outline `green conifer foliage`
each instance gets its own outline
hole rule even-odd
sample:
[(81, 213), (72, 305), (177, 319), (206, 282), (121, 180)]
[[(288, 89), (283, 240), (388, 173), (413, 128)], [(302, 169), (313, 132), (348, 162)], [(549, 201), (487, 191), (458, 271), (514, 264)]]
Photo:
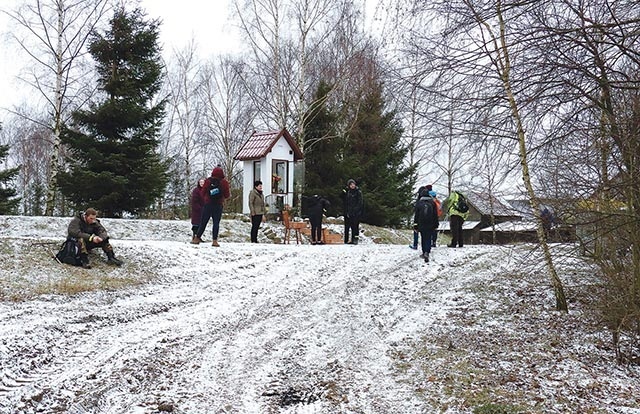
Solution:
[(94, 34), (88, 49), (97, 63), (99, 95), (87, 110), (76, 111), (73, 115), (73, 125), (63, 128), (61, 140), (71, 151), (67, 160), (71, 168), (58, 178), (61, 192), (80, 210), (90, 206), (100, 209), (102, 217), (119, 217), (125, 213), (138, 214), (147, 210), (163, 193), (167, 183), (167, 162), (162, 160), (157, 150), (159, 145), (158, 134), (164, 112), (165, 101), (157, 102), (152, 101), (161, 86), (162, 68), (158, 43), (158, 22), (146, 20), (139, 8), (129, 13), (119, 8), (110, 22), (109, 28), (105, 34)]
[[(329, 199), (332, 205), (329, 215), (342, 214), (342, 202), (341, 195), (348, 179), (355, 179), (362, 191), (365, 202), (365, 214), (362, 221), (374, 225), (401, 226), (411, 214), (412, 189), (415, 183), (415, 166), (404, 164), (408, 148), (402, 142), (402, 130), (394, 112), (385, 112), (382, 85), (374, 82), (360, 103), (357, 111), (343, 106), (355, 104), (343, 102), (339, 108), (329, 108), (322, 97), (329, 93), (330, 87), (325, 84), (320, 84), (314, 101), (321, 102), (315, 106), (306, 129), (305, 148), (307, 194), (319, 194)], [(356, 118), (338, 121), (353, 126), (344, 134), (337, 133), (334, 127), (337, 121), (349, 113), (356, 113)]]
[(309, 121), (305, 127), (305, 195), (320, 194), (332, 204), (326, 214), (330, 216), (336, 216), (342, 213), (341, 191), (345, 183), (345, 174), (342, 170), (343, 163), (341, 159), (343, 154), (344, 139), (335, 132), (335, 124), (338, 116), (330, 110), (325, 101), (331, 88), (327, 83), (321, 82), (317, 89), (314, 100), (315, 104), (310, 108), (310, 114), (306, 117)]
[[(15, 214), (20, 199), (15, 197), (17, 193), (15, 188), (10, 187), (11, 181), (19, 174), (20, 167), (15, 167), (15, 168), (4, 170), (0, 170), (0, 215)], [(9, 146), (0, 145), (0, 163), (8, 156)]]

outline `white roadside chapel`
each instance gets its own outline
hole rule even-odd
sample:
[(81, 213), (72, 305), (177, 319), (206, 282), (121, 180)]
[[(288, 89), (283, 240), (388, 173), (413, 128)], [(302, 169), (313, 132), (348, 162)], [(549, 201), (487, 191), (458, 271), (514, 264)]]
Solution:
[(303, 154), (293, 138), (286, 129), (264, 132), (254, 132), (238, 152), (235, 159), (243, 162), (243, 214), (249, 214), (248, 196), (253, 187), (254, 182), (258, 180), (263, 181), (263, 191), (269, 214), (279, 213), (285, 205), (293, 205), (294, 175), (294, 163), (304, 158)]

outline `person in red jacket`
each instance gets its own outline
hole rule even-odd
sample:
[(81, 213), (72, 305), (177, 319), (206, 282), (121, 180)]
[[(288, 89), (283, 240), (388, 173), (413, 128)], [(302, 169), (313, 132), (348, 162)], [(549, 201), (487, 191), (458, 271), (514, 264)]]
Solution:
[(196, 186), (192, 191), (190, 200), (191, 208), (192, 239), (192, 241), (195, 240), (200, 223), (203, 208), (204, 204), (204, 199), (202, 195), (202, 190), (201, 190), (205, 183), (205, 178), (200, 178)]
[(224, 172), (219, 165), (212, 170), (211, 176), (207, 178), (201, 190), (201, 194), (204, 200), (204, 204), (201, 218), (198, 230), (196, 235), (191, 242), (193, 244), (198, 244), (202, 241), (201, 237), (204, 232), (210, 218), (212, 219), (212, 246), (219, 247), (218, 239), (220, 223), (222, 216), (224, 201), (230, 197), (230, 188), (229, 183), (225, 178)]

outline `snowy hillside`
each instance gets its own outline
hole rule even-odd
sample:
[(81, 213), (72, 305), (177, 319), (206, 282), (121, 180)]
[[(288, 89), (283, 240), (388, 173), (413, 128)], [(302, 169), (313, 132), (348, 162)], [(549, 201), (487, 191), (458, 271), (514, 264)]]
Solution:
[[(563, 263), (561, 272), (571, 304), (569, 315), (553, 312), (554, 299), (533, 246), (502, 247), (468, 246), (462, 249), (436, 248), (427, 266), (399, 235), (402, 244), (377, 244), (366, 234), (361, 245), (285, 245), (272, 243), (263, 231), (258, 245), (247, 243), (250, 224), (237, 220), (223, 220), (219, 247), (189, 244), (191, 226), (185, 221), (133, 220), (102, 220), (111, 235), (116, 254), (126, 262), (122, 268), (107, 267), (100, 252), (92, 253), (93, 270), (58, 265), (49, 257), (65, 233), (69, 218), (0, 217), (0, 358), (0, 413), (321, 413), (640, 413), (639, 369), (615, 365), (608, 333), (599, 330), (583, 309), (592, 275), (585, 263)], [(270, 231), (281, 235), (281, 225), (273, 224)]]

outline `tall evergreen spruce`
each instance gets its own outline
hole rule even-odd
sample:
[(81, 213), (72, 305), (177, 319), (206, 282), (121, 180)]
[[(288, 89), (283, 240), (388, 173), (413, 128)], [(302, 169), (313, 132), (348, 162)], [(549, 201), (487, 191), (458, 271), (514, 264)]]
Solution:
[(408, 149), (401, 140), (403, 131), (394, 111), (384, 113), (383, 86), (377, 82), (368, 92), (361, 104), (354, 127), (349, 131), (348, 138), (349, 156), (344, 158), (352, 172), (352, 177), (360, 184), (365, 200), (365, 213), (362, 221), (374, 225), (399, 226), (403, 224), (411, 208), (412, 194), (415, 183), (415, 165), (405, 166), (405, 159)]
[(329, 216), (336, 216), (342, 213), (342, 207), (341, 190), (345, 183), (345, 174), (342, 170), (343, 165), (341, 161), (343, 156), (344, 138), (336, 135), (335, 126), (338, 115), (330, 110), (326, 103), (327, 95), (332, 88), (325, 82), (321, 82), (318, 86), (314, 100), (314, 104), (310, 109), (309, 114), (305, 117), (308, 121), (305, 127), (305, 194), (309, 195), (316, 194), (321, 195), (332, 203), (327, 212)]
[[(329, 214), (342, 214), (342, 205), (341, 192), (349, 178), (355, 179), (361, 187), (365, 201), (365, 214), (362, 221), (374, 225), (401, 226), (411, 211), (412, 194), (415, 181), (415, 166), (406, 166), (404, 162), (408, 149), (401, 141), (402, 131), (394, 112), (384, 112), (384, 100), (382, 96), (382, 84), (375, 83), (361, 103), (358, 111), (351, 111), (346, 108), (329, 108), (321, 98), (329, 92), (329, 86), (323, 83), (319, 86), (316, 95), (315, 102), (321, 102), (314, 107), (305, 130), (305, 149), (307, 194), (319, 194), (328, 198), (332, 204)], [(354, 126), (343, 136), (339, 136), (335, 133), (334, 126), (341, 114), (354, 112), (358, 114), (355, 120), (346, 120)]]
[(130, 13), (121, 8), (115, 12), (105, 35), (94, 33), (88, 49), (96, 61), (99, 76), (98, 85), (103, 95), (86, 110), (76, 111), (73, 115), (73, 126), (63, 128), (61, 140), (70, 148), (69, 171), (60, 174), (59, 185), (62, 192), (79, 210), (90, 206), (98, 208), (105, 217), (120, 217), (125, 212), (138, 214), (148, 209), (163, 193), (167, 183), (167, 163), (161, 159), (157, 151), (159, 145), (158, 134), (164, 111), (165, 102), (156, 103), (151, 102), (161, 87), (162, 68), (158, 43), (158, 21), (146, 21), (143, 12), (138, 9)]
[[(16, 189), (10, 186), (11, 182), (19, 173), (20, 167), (15, 167), (15, 168), (4, 170), (0, 170), (0, 215), (13, 214), (17, 213), (17, 207), (20, 199), (15, 197), (17, 193)], [(0, 145), (0, 163), (7, 157), (10, 146)]]

